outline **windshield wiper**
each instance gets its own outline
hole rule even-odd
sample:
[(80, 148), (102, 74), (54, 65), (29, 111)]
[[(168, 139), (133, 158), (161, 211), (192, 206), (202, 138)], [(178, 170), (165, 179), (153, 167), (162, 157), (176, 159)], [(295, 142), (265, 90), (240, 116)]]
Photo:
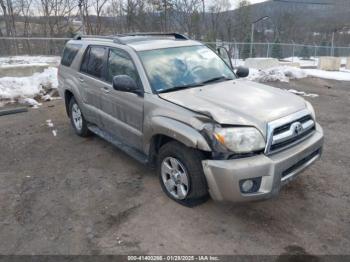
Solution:
[(233, 80), (232, 78), (228, 78), (224, 76), (219, 76), (221, 77), (216, 77), (199, 83), (189, 84), (187, 85), (177, 86), (162, 90), (158, 91), (158, 93), (163, 93), (176, 91), (184, 89), (196, 87), (200, 86), (204, 86), (206, 84), (213, 82), (220, 81), (220, 80), (224, 81)]
[(200, 84), (204, 84), (202, 85), (207, 84), (209, 83), (218, 81), (222, 80), (225, 81), (232, 80), (234, 79), (223, 76), (219, 76), (221, 77), (215, 77), (205, 81)]
[(202, 86), (205, 84), (201, 83), (196, 83), (192, 84), (185, 85), (179, 86), (177, 86), (166, 89), (164, 89), (157, 92), (159, 93), (163, 93), (176, 91), (184, 89), (192, 88), (195, 87)]

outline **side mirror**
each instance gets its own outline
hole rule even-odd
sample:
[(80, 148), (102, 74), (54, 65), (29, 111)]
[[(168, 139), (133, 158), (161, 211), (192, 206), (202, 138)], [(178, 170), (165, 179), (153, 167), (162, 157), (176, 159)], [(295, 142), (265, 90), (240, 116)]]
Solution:
[(244, 78), (248, 76), (249, 74), (249, 68), (244, 67), (240, 66), (236, 69), (236, 72), (235, 72), (238, 77), (240, 78)]
[(218, 47), (217, 50), (218, 55), (226, 62), (226, 64), (232, 68), (233, 68), (231, 60), (229, 53), (225, 47)]
[(136, 81), (129, 76), (127, 75), (117, 75), (119, 76), (114, 76), (113, 79), (112, 84), (114, 89), (118, 91), (124, 92), (128, 92), (133, 93), (140, 95), (143, 93), (142, 91), (137, 85)]

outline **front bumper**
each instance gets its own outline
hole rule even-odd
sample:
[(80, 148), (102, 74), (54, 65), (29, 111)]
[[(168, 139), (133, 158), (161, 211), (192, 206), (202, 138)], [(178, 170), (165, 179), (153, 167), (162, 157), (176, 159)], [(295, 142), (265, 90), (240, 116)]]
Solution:
[[(227, 160), (204, 160), (202, 164), (209, 188), (209, 193), (214, 200), (221, 201), (226, 201), (239, 202), (264, 199), (270, 198), (278, 194), (281, 187), (293, 179), (301, 172), (320, 158), (322, 152), (323, 140), (323, 131), (320, 125), (317, 124), (315, 133), (309, 138), (293, 147), (269, 156), (263, 154), (246, 158)], [(260, 187), (258, 192), (246, 194), (242, 193), (238, 182), (243, 179), (262, 177)]]

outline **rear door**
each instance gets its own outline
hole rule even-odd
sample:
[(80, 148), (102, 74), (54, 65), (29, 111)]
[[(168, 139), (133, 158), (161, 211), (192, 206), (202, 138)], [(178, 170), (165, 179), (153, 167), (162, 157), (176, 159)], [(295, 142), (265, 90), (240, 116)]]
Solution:
[(105, 77), (105, 73), (107, 53), (108, 48), (103, 46), (98, 46), (90, 45), (86, 50), (84, 56), (78, 76), (81, 86), (81, 92), (85, 106), (85, 107), (88, 112), (86, 117), (88, 121), (93, 123), (99, 126), (102, 126), (101, 117), (100, 118), (102, 107), (102, 97), (105, 91), (106, 92), (104, 79)]
[(105, 129), (122, 139), (127, 144), (137, 149), (142, 149), (142, 141), (143, 135), (142, 131), (143, 125), (143, 108), (144, 102), (143, 97), (136, 94), (114, 90), (112, 86), (112, 80), (114, 76), (121, 75), (127, 75), (134, 79), (141, 90), (143, 88), (136, 68), (129, 54), (123, 50), (115, 48), (110, 48), (108, 54), (106, 76), (106, 87), (109, 87), (109, 91), (103, 94), (102, 108), (104, 112), (102, 121)]

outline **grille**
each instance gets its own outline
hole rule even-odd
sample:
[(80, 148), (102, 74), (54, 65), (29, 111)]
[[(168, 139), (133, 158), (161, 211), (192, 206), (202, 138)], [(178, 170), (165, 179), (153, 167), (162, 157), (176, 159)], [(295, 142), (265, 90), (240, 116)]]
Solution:
[(308, 111), (304, 110), (293, 115), (277, 120), (273, 122), (269, 123), (268, 127), (269, 131), (268, 135), (268, 143), (265, 152), (269, 154), (277, 152), (292, 146), (302, 141), (312, 134), (315, 130), (316, 126), (314, 121), (312, 117)]
[[(273, 135), (277, 135), (289, 130), (292, 123), (288, 123), (286, 124), (281, 126), (274, 129)], [(292, 122), (297, 122), (304, 123), (308, 121), (308, 120), (312, 120), (312, 117), (310, 115), (306, 115), (308, 116), (305, 116), (301, 118), (294, 121)]]
[(273, 151), (283, 148), (298, 141), (307, 136), (315, 131), (315, 126), (310, 129), (299, 135), (287, 140), (277, 144), (271, 145), (270, 150)]

